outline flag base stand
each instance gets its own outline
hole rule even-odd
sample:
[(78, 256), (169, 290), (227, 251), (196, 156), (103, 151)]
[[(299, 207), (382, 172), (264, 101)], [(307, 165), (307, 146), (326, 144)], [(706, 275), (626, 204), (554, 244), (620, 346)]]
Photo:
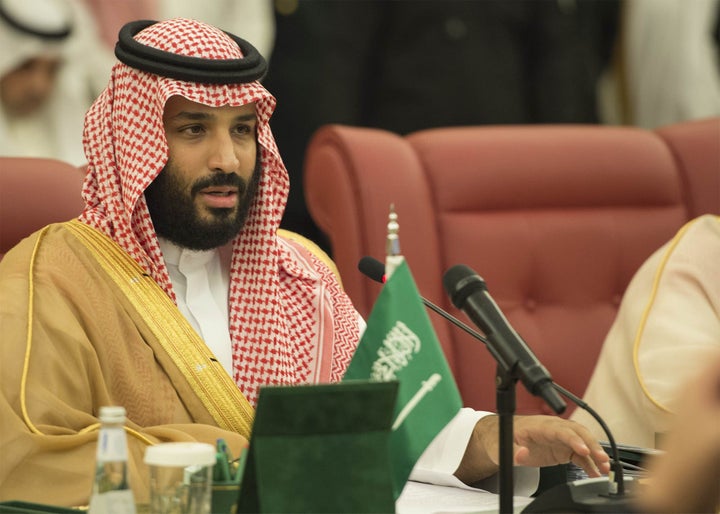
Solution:
[(513, 474), (514, 460), (513, 456), (514, 442), (513, 422), (516, 405), (516, 385), (517, 379), (500, 365), (498, 365), (496, 375), (496, 405), (499, 418), (499, 485), (500, 489), (499, 500), (499, 514), (513, 514), (513, 501), (514, 491)]

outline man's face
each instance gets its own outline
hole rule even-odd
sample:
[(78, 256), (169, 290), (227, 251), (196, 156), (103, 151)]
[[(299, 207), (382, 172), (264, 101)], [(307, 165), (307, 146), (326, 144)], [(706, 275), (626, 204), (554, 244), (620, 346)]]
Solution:
[(235, 237), (243, 225), (258, 185), (261, 171), (256, 149), (256, 112), (254, 103), (239, 107), (224, 106), (217, 108), (205, 106), (178, 96), (172, 96), (165, 106), (163, 121), (169, 149), (169, 159), (167, 165), (145, 191), (145, 197), (157, 234), (183, 247), (198, 250), (205, 250), (221, 246)]
[(8, 115), (18, 117), (30, 115), (42, 106), (51, 94), (55, 85), (57, 76), (61, 63), (60, 58), (38, 57), (26, 61), (0, 78), (0, 99)]

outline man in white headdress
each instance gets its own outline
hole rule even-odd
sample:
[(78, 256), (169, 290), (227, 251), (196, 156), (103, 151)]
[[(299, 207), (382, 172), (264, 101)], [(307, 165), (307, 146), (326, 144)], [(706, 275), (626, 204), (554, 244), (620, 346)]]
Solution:
[[(140, 20), (125, 25), (119, 35), (111, 81), (87, 113), (83, 139), (89, 163), (83, 189), (86, 208), (78, 219), (45, 227), (10, 250), (0, 262), (0, 322), (4, 339), (0, 364), (0, 499), (34, 500), (40, 490), (57, 505), (80, 505), (86, 502), (92, 482), (99, 406), (115, 404), (127, 407), (129, 477), (137, 502), (147, 502), (149, 477), (141, 459), (146, 446), (163, 441), (226, 441), (235, 454), (248, 442), (260, 386), (339, 382), (358, 343), (362, 321), (323, 256), (278, 229), (288, 196), (289, 178), (269, 126), (276, 99), (259, 83), (268, 65), (251, 43), (196, 20), (176, 19), (159, 22)], [(497, 417), (464, 409), (425, 461), (415, 468), (414, 478), (445, 484), (471, 483), (497, 475)], [(551, 416), (525, 416), (515, 421), (516, 463), (523, 466), (544, 466), (571, 461), (595, 476), (608, 471), (608, 457), (582, 425)]]
[(77, 165), (85, 164), (81, 135), (85, 112), (106, 83), (113, 61), (109, 52), (97, 42), (91, 19), (80, 4), (71, 0), (0, 0), (0, 83), (0, 156), (52, 157)]

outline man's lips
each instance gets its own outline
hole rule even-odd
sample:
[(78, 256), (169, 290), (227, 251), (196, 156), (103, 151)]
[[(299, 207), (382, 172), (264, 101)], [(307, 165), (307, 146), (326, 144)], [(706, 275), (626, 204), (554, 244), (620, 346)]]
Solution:
[(199, 190), (198, 195), (208, 207), (215, 208), (233, 208), (237, 206), (238, 196), (238, 188), (233, 186), (210, 186)]
[(200, 190), (200, 193), (225, 195), (232, 194), (237, 194), (238, 188), (234, 186), (210, 186)]

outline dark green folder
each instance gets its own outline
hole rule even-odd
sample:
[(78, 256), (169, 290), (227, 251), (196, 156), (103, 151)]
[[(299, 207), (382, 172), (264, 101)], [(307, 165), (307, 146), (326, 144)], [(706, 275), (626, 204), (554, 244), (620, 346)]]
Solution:
[(77, 514), (82, 511), (75, 509), (50, 505), (33, 503), (21, 501), (8, 501), (6, 502), (0, 502), (0, 513), (46, 514), (48, 513), (61, 514)]
[(389, 456), (389, 439), (398, 387), (398, 382), (349, 381), (336, 384), (261, 388), (238, 504), (237, 512), (312, 513), (335, 512), (395, 512)]

